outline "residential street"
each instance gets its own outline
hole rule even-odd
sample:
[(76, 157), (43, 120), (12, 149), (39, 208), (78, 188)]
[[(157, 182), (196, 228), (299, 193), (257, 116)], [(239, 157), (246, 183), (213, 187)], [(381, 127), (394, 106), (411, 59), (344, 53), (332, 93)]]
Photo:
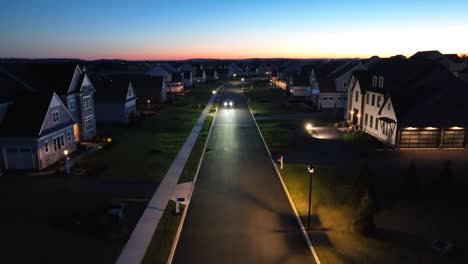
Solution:
[(314, 263), (313, 257), (302, 234), (287, 197), (272, 165), (238, 85), (227, 86), (221, 100), (230, 99), (234, 101), (234, 108), (220, 106), (208, 144), (195, 188), (172, 263)]

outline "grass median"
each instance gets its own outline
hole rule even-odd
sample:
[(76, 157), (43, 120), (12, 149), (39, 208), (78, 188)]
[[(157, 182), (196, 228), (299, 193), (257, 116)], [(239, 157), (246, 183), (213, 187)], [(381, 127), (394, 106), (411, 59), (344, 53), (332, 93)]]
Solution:
[(180, 205), (180, 213), (178, 214), (175, 213), (175, 209), (176, 205), (174, 201), (169, 201), (169, 202), (158, 225), (152, 238), (152, 240), (148, 248), (147, 248), (145, 256), (142, 262), (144, 264), (166, 264), (175, 238), (175, 235), (179, 226), (184, 208), (184, 205)]

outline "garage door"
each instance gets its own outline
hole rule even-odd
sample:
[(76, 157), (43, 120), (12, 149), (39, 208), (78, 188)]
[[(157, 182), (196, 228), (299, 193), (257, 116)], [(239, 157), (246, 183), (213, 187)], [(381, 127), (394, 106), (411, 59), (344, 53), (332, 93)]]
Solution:
[(401, 133), (400, 144), (400, 148), (438, 148), (440, 140), (440, 130), (403, 130)]
[(9, 169), (34, 169), (33, 155), (32, 152), (31, 148), (25, 147), (9, 147), (5, 149), (5, 155), (6, 167)]
[(465, 130), (446, 130), (444, 134), (444, 147), (447, 148), (464, 148), (465, 140)]

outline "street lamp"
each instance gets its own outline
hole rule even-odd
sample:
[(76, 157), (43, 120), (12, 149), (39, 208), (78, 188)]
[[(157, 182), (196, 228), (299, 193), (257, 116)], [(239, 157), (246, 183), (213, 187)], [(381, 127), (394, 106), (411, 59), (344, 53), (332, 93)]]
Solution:
[(150, 106), (151, 101), (149, 99), (147, 101), (148, 105), (148, 109), (149, 111), (151, 107)]
[(309, 196), (308, 211), (307, 226), (307, 230), (310, 230), (310, 224), (311, 206), (311, 200), (312, 182), (312, 174), (313, 174), (315, 169), (313, 165), (311, 164), (307, 167), (309, 174)]
[(68, 156), (69, 152), (68, 150), (64, 150), (65, 159), (66, 173), (68, 176), (70, 173), (69, 163), (68, 159), (69, 160)]
[(213, 90), (212, 93), (214, 96), (216, 94), (216, 90)]

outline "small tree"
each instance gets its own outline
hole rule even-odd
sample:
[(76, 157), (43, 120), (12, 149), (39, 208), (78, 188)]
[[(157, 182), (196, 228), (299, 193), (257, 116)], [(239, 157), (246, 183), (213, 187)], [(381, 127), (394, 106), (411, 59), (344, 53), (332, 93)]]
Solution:
[(374, 218), (375, 210), (376, 210), (374, 200), (370, 192), (366, 191), (363, 195), (361, 199), (359, 204), (356, 218), (353, 223), (354, 229), (358, 232), (365, 235), (371, 235), (375, 233), (376, 226)]
[(400, 191), (403, 197), (408, 198), (414, 199), (414, 198), (418, 197), (420, 191), (419, 188), (419, 180), (414, 161), (411, 161), (408, 170), (407, 174), (402, 178), (401, 183)]
[(453, 172), (450, 159), (444, 162), (443, 168), (439, 176), (439, 186), (442, 194), (444, 195), (448, 195), (452, 192), (455, 185), (454, 183), (454, 179)]

